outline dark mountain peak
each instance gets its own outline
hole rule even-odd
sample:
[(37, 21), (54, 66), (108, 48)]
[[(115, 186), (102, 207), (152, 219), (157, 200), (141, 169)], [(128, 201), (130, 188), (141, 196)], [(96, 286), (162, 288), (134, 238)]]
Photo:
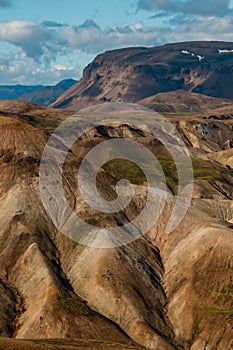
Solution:
[(109, 101), (136, 102), (159, 93), (179, 90), (183, 90), (215, 97), (228, 98), (233, 98), (232, 82), (233, 76), (233, 43), (229, 42), (213, 41), (196, 41), (192, 42), (183, 42), (154, 47), (141, 47), (125, 48), (116, 50), (108, 51), (97, 56), (84, 70), (82, 79), (57, 99), (52, 106), (73, 109), (79, 109), (103, 101)]
[(71, 79), (65, 79), (61, 81), (55, 85), (55, 87), (59, 87), (67, 89), (74, 85), (76, 82), (77, 84), (77, 80)]

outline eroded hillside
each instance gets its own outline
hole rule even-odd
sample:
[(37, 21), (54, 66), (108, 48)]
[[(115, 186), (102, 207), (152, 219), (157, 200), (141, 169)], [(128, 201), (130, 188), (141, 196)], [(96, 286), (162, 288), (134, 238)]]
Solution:
[[(63, 173), (63, 187), (72, 210), (92, 225), (103, 227), (121, 227), (135, 218), (144, 206), (148, 194), (144, 175), (130, 163), (109, 162), (98, 174), (98, 189), (106, 199), (113, 200), (116, 196), (116, 181), (128, 174), (135, 190), (134, 198), (127, 208), (115, 215), (98, 212), (89, 207), (82, 197), (76, 183), (76, 174), (83, 156), (102, 141), (114, 138), (129, 138), (141, 143), (154, 153), (162, 166), (166, 177), (166, 191), (156, 193), (157, 206), (164, 205), (163, 212), (156, 224), (147, 234), (128, 245), (107, 249), (82, 245), (63, 235), (52, 223), (42, 203), (39, 188), (39, 175), (41, 155), (52, 129), (68, 117), (67, 112), (36, 107), (30, 104), (3, 102), (0, 106), (0, 167), (1, 171), (0, 192), (0, 238), (1, 242), (0, 261), (1, 266), (0, 285), (1, 336), (20, 339), (57, 338), (80, 338), (79, 342), (60, 343), (60, 348), (78, 347), (127, 349), (144, 347), (153, 350), (197, 350), (204, 349), (230, 350), (233, 346), (233, 263), (232, 256), (233, 238), (231, 224), (233, 218), (232, 211), (233, 180), (231, 166), (232, 134), (233, 119), (230, 111), (225, 119), (216, 113), (178, 115), (170, 114), (166, 116), (176, 127), (189, 149), (192, 158), (195, 181), (192, 203), (184, 219), (174, 231), (168, 235), (165, 230), (174, 205), (178, 187), (176, 171), (173, 160), (164, 146), (153, 137), (148, 130), (136, 128), (132, 125), (105, 125), (94, 128), (88, 133), (84, 133), (68, 154)], [(51, 192), (47, 194), (54, 205), (54, 210), (58, 218), (65, 214), (56, 193)], [(28, 349), (40, 349), (40, 344), (46, 344), (48, 350), (54, 343), (35, 342), (28, 344)], [(14, 344), (2, 338), (0, 345), (2, 349), (13, 348)], [(58, 138), (55, 147), (64, 151), (64, 146)], [(18, 349), (27, 349), (27, 343), (19, 342)], [(183, 190), (188, 192), (190, 183), (185, 183)], [(150, 220), (145, 214), (144, 221)], [(49, 118), (49, 128), (45, 127)], [(123, 175), (118, 169), (124, 169)], [(90, 342), (84, 345), (87, 338)]]

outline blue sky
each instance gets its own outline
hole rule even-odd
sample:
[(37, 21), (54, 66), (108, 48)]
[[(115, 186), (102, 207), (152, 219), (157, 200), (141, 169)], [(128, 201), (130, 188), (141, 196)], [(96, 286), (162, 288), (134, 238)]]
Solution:
[(110, 1), (102, 0), (42, 0), (38, 1), (30, 0), (0, 0), (0, 84), (53, 84), (64, 78), (72, 77), (77, 79), (81, 77), (83, 68), (100, 52), (111, 49), (129, 46), (151, 46), (171, 42), (194, 40), (214, 40), (233, 41), (233, 5), (231, 0), (114, 0)]

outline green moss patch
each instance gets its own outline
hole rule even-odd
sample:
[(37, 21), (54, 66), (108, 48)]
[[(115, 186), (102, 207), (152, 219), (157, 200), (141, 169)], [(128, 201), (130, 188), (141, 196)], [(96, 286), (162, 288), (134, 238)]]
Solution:
[[(142, 169), (141, 169), (134, 163), (130, 161), (123, 159), (114, 159), (106, 163), (103, 167), (104, 171), (112, 176), (118, 181), (122, 179), (127, 179), (133, 184), (140, 185), (147, 181)], [(209, 180), (221, 180), (222, 173), (224, 174), (232, 176), (232, 171), (229, 170), (220, 166), (214, 165), (210, 162), (195, 159), (192, 160), (194, 179)], [(174, 160), (169, 156), (162, 154), (155, 154), (155, 156), (159, 162), (163, 170), (166, 180), (167, 185), (173, 193), (176, 193), (178, 182), (178, 176), (176, 166)], [(147, 170), (155, 179), (158, 182), (162, 180), (162, 177), (158, 169), (154, 169), (151, 164), (145, 163), (147, 162), (143, 163), (143, 168)], [(185, 186), (190, 179), (185, 177), (185, 170), (187, 170), (187, 174), (189, 174), (190, 169), (186, 168), (183, 168), (184, 170), (181, 186)], [(183, 160), (176, 159), (176, 162), (184, 167)]]
[(220, 304), (224, 305), (230, 303), (230, 304), (233, 308), (233, 282), (232, 277), (231, 277), (228, 283), (220, 288), (219, 287), (218, 295), (215, 301), (215, 304), (219, 305)]
[(62, 292), (58, 292), (57, 295), (57, 299), (54, 305), (54, 310), (55, 312), (64, 311), (71, 314), (78, 316), (83, 315), (88, 315), (91, 313), (91, 309), (80, 300), (80, 301), (76, 299), (69, 296)]

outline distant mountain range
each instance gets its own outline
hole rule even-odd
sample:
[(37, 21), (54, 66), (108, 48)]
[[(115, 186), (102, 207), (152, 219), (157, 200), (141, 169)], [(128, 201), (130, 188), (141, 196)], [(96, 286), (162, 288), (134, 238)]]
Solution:
[(170, 44), (162, 46), (148, 48), (142, 47), (135, 47), (109, 51), (99, 55), (84, 69), (83, 76), (78, 82), (72, 79), (66, 79), (53, 86), (24, 86), (20, 85), (8, 86), (0, 86), (0, 100), (6, 99), (11, 100), (21, 100), (38, 104), (44, 106), (77, 110), (93, 105), (109, 101), (114, 102), (129, 102), (142, 104), (159, 112), (203, 112), (209, 109), (226, 107), (233, 104), (233, 91), (232, 87), (233, 75), (233, 43), (199, 41)]
[(43, 106), (47, 106), (52, 103), (62, 94), (76, 83), (76, 81), (72, 79), (63, 80), (54, 86), (48, 86), (38, 85), (34, 86), (16, 85), (6, 85), (0, 86), (0, 100), (21, 100), (35, 103)]
[(59, 108), (78, 109), (106, 101), (138, 102), (143, 99), (151, 97), (159, 93), (179, 90), (206, 95), (218, 98), (233, 98), (233, 91), (232, 87), (233, 75), (233, 43), (221, 42), (206, 42), (189, 42), (169, 44), (163, 46), (147, 48), (143, 47), (130, 48), (108, 51), (97, 56), (84, 70), (82, 79), (69, 89), (62, 94), (51, 106)]
[(139, 47), (120, 49), (106, 52), (97, 56), (83, 71), (83, 76), (78, 82), (72, 79), (66, 79), (53, 86), (24, 86), (20, 85), (10, 86), (0, 86), (0, 99), (21, 100), (38, 104), (44, 106), (74, 110), (79, 110), (95, 104), (106, 102), (128, 102), (141, 104), (160, 112), (204, 112), (209, 109), (226, 107), (233, 104), (233, 91), (232, 87), (233, 75), (233, 43), (221, 42), (184, 42), (149, 48)]

